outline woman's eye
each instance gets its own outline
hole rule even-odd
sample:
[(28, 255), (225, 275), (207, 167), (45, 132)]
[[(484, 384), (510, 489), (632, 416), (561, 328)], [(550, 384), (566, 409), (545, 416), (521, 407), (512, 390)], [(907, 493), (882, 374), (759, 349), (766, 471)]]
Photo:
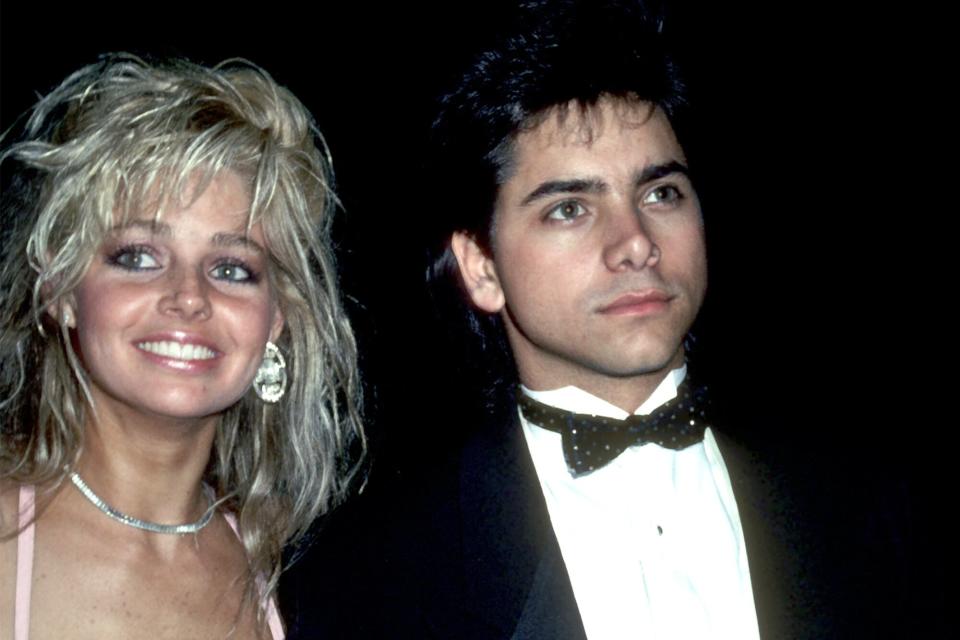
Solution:
[(121, 248), (110, 256), (109, 262), (121, 268), (133, 271), (151, 270), (160, 268), (160, 264), (149, 251), (143, 248)]
[(681, 200), (683, 196), (679, 189), (673, 185), (660, 185), (650, 190), (643, 199), (642, 204), (646, 205), (666, 203), (673, 203)]
[(223, 263), (214, 267), (210, 272), (212, 277), (216, 279), (232, 282), (250, 282), (255, 281), (255, 277), (252, 271), (243, 265), (235, 263)]
[(573, 220), (587, 213), (586, 209), (580, 202), (571, 200), (562, 202), (550, 209), (545, 217), (547, 220), (568, 221)]

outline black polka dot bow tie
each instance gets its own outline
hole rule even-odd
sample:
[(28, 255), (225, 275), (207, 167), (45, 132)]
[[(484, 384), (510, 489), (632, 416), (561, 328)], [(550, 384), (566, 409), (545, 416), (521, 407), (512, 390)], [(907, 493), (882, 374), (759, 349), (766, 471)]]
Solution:
[(706, 387), (693, 390), (684, 382), (678, 389), (677, 397), (659, 407), (650, 415), (632, 415), (623, 420), (594, 415), (574, 413), (541, 403), (518, 391), (518, 405), (527, 421), (562, 435), (562, 447), (569, 471), (575, 478), (587, 474), (608, 464), (630, 446), (651, 443), (674, 450), (679, 450), (702, 441), (707, 424), (705, 419)]

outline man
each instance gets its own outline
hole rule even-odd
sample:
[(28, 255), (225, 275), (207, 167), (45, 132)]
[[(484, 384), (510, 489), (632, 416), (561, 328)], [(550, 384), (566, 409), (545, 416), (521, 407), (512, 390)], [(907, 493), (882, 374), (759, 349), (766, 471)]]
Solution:
[(316, 605), (295, 604), (293, 631), (330, 637), (453, 638), (840, 638), (826, 611), (809, 531), (782, 472), (755, 447), (745, 448), (713, 425), (703, 386), (688, 371), (684, 342), (707, 291), (703, 218), (685, 149), (686, 100), (657, 19), (634, 6), (571, 2), (536, 5), (516, 34), (478, 57), (457, 88), (446, 96), (434, 127), (436, 145), (428, 189), (438, 220), (439, 247), (429, 272), (441, 308), (461, 301), (478, 347), (462, 356), (461, 377), (443, 387), (467, 398), (475, 380), (486, 383), (488, 412), (446, 401), (435, 389), (424, 398), (426, 413), (437, 413), (451, 448), (406, 483), (412, 490), (374, 502), (342, 520), (341, 538), (329, 536), (325, 562), (311, 565), (329, 577), (329, 584), (299, 585), (316, 593)]
[[(522, 435), (515, 444), (521, 457), (528, 448), (534, 471), (530, 489), (543, 499), (560, 556), (553, 559), (555, 580), (573, 593), (544, 595), (580, 612), (562, 625), (567, 636), (597, 638), (678, 637), (750, 638), (758, 636), (747, 550), (727, 468), (711, 431), (699, 429), (703, 411), (686, 379), (684, 339), (702, 303), (706, 288), (706, 260), (702, 216), (685, 155), (672, 122), (681, 117), (685, 98), (653, 18), (609, 8), (577, 8), (507, 45), (505, 53), (489, 54), (448, 98), (436, 127), (444, 138), (442, 183), (460, 190), (467, 172), (465, 158), (486, 158), (486, 166), (469, 168), (471, 182), (481, 175), (496, 186), (452, 223), (448, 248), (435, 273), (453, 265), (474, 308), (495, 318), (504, 330), (521, 385), (520, 408), (510, 425)], [(677, 417), (654, 426), (636, 422), (637, 439), (624, 438), (629, 414), (648, 415), (662, 406)], [(612, 438), (581, 439), (578, 430), (613, 430)], [(517, 623), (522, 626), (531, 614), (526, 598)], [(545, 635), (541, 620), (537, 637), (559, 637), (560, 628)], [(580, 414), (610, 418), (596, 426)], [(542, 574), (539, 563), (532, 571), (533, 585)]]

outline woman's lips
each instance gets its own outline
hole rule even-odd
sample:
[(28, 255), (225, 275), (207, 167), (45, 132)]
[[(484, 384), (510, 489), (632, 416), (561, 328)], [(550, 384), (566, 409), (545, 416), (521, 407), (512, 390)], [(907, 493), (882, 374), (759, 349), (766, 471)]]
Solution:
[(199, 372), (207, 370), (213, 367), (222, 354), (207, 341), (201, 338), (184, 334), (173, 335), (153, 335), (134, 342), (134, 346), (145, 356), (150, 360), (163, 366), (183, 371)]
[(144, 341), (136, 344), (139, 349), (164, 357), (179, 360), (209, 360), (218, 356), (215, 352), (207, 346), (191, 343), (181, 343), (173, 341)]

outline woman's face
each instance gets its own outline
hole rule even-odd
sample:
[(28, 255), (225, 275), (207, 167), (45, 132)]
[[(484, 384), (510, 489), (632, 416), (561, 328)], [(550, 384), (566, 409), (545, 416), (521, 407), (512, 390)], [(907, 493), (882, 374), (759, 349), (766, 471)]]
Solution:
[(170, 418), (190, 419), (214, 416), (236, 402), (248, 390), (262, 359), (266, 341), (278, 338), (284, 324), (267, 274), (269, 260), (261, 226), (256, 224), (247, 234), (246, 227), (251, 201), (245, 182), (233, 171), (224, 171), (185, 209), (164, 211), (159, 221), (151, 214), (135, 217), (115, 229), (100, 248), (66, 310), (75, 331), (75, 339), (99, 409), (103, 405)]

